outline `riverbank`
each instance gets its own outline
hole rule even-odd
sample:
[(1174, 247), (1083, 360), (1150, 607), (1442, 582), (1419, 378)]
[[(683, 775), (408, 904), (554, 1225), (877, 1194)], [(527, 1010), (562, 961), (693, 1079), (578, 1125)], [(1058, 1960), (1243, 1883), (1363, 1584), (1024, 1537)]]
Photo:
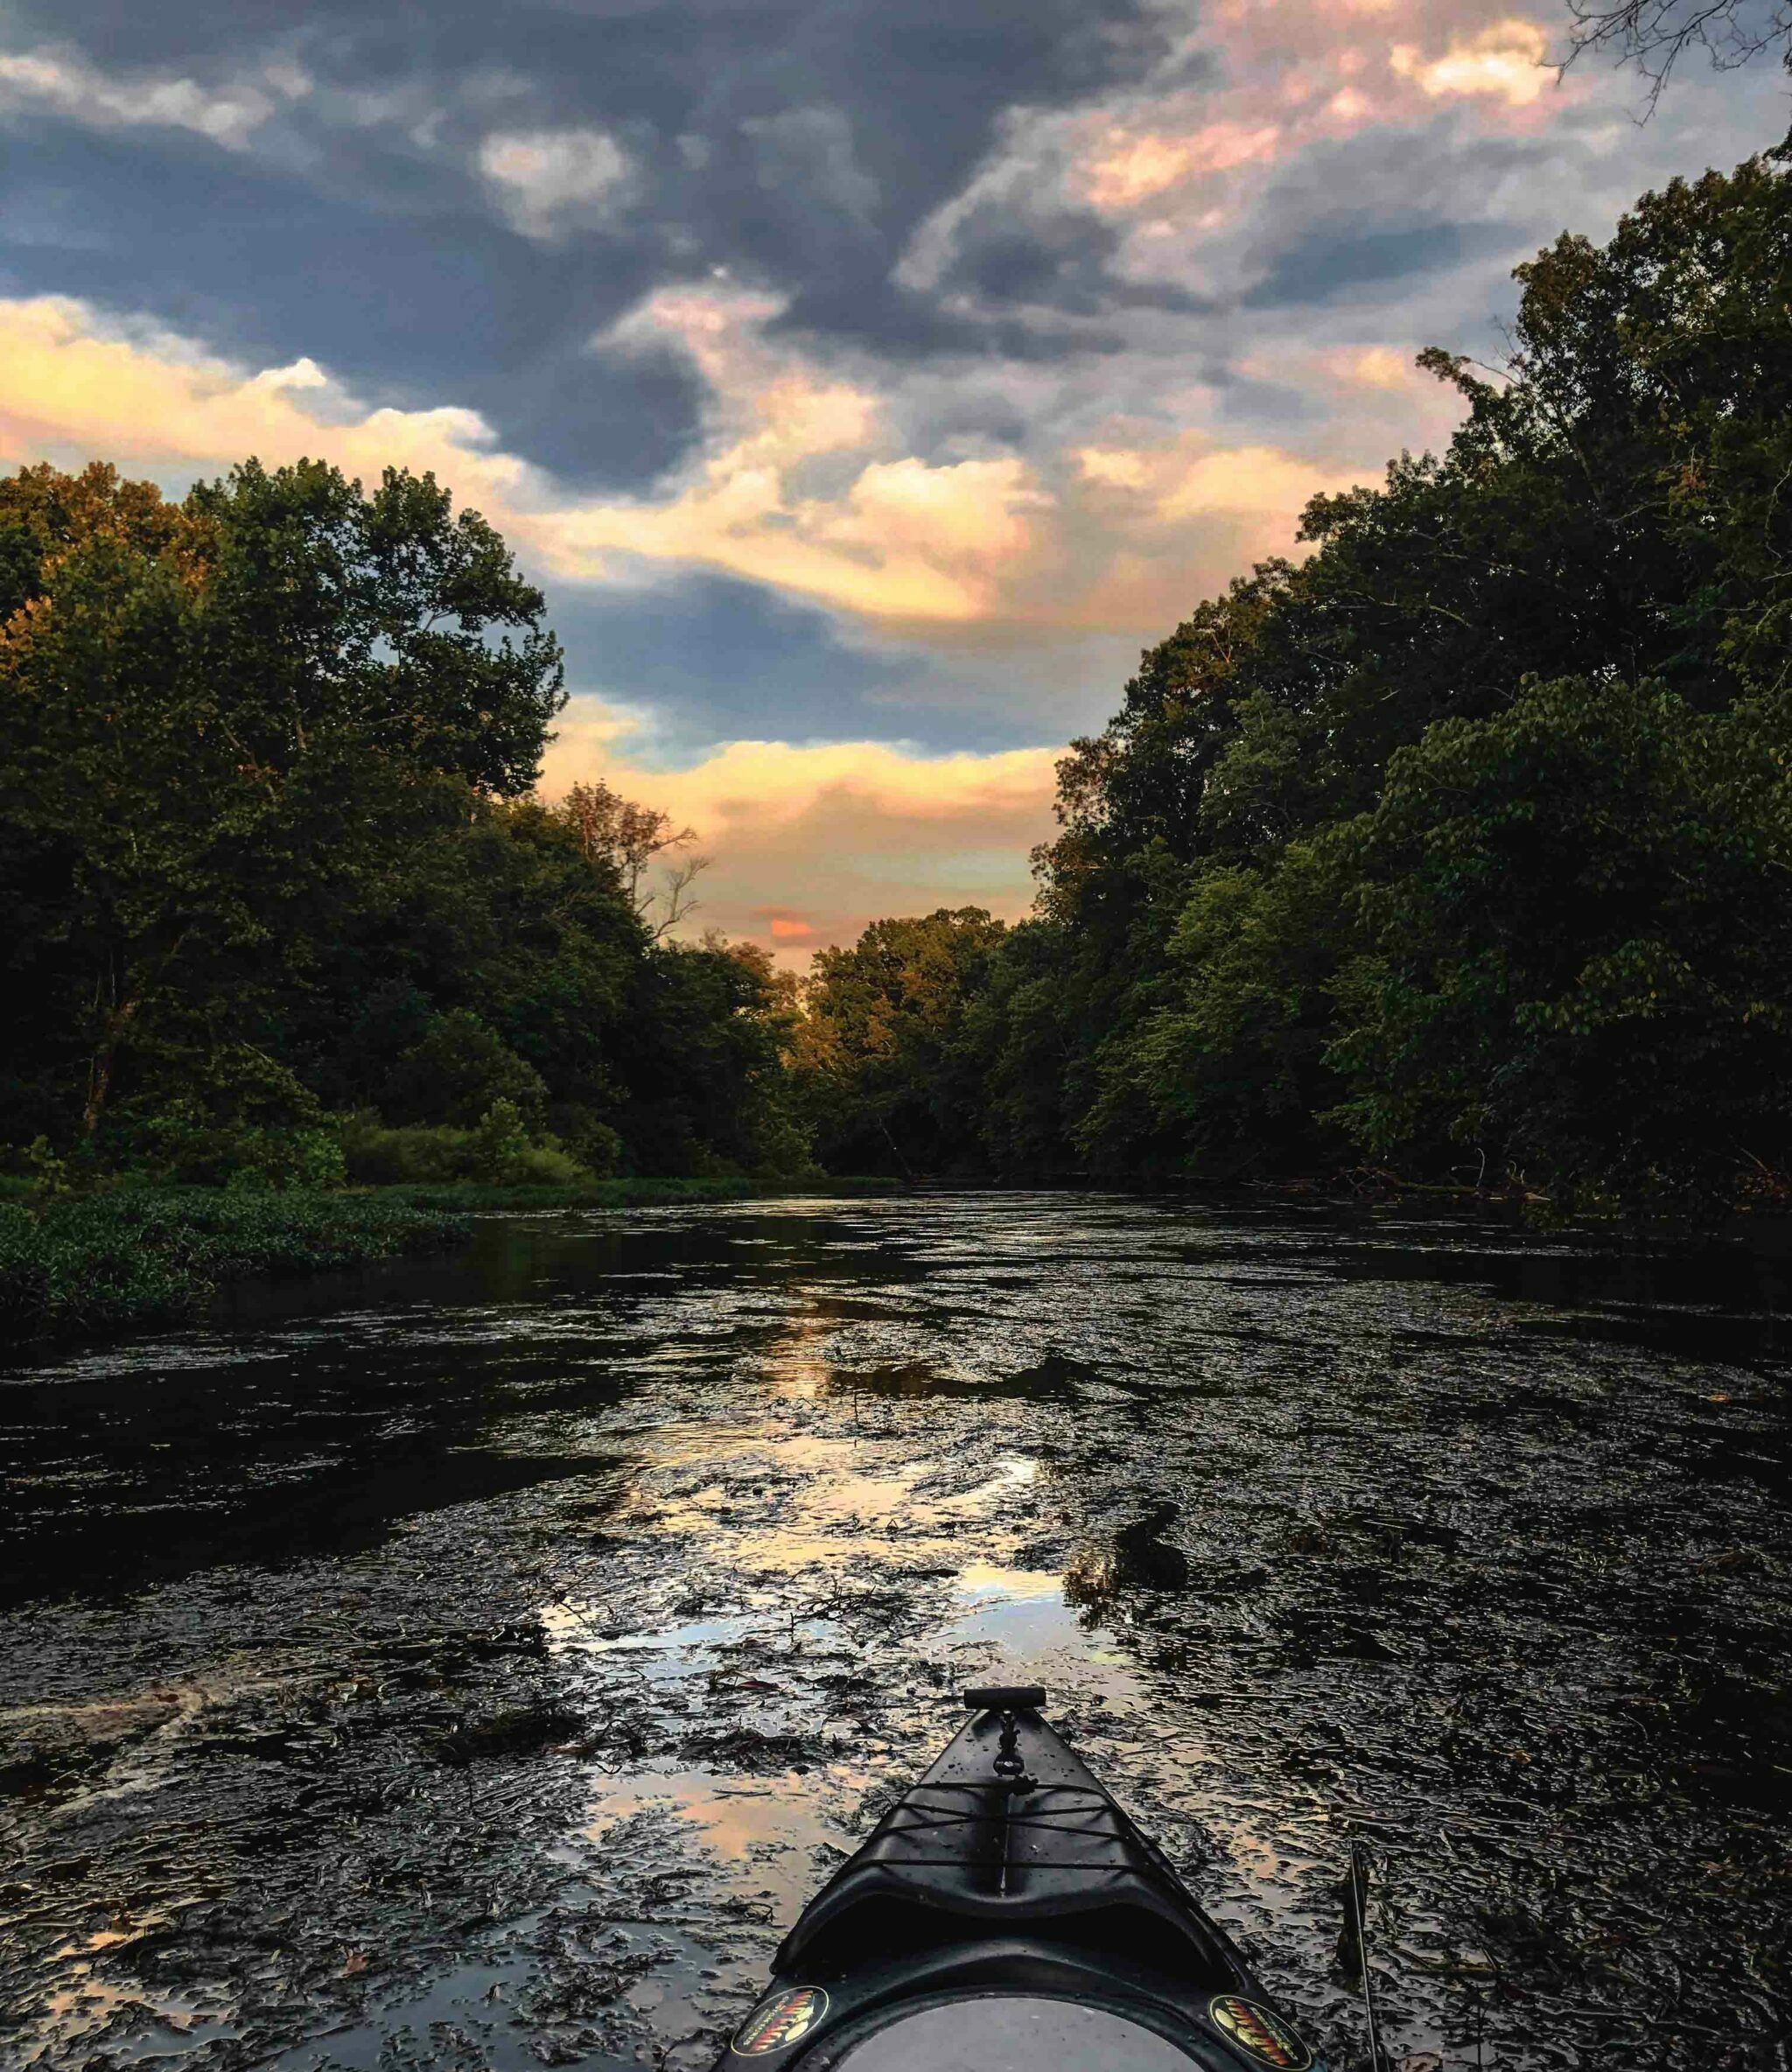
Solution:
[(799, 1180), (735, 1178), (640, 1178), (594, 1180), (570, 1185), (515, 1186), (474, 1182), (399, 1184), (363, 1191), (372, 1198), (424, 1208), (458, 1212), (620, 1208), (728, 1201), (788, 1195), (861, 1196), (912, 1191), (913, 1183), (892, 1177), (816, 1176)]
[(195, 1314), (227, 1279), (324, 1270), (442, 1248), (463, 1241), (471, 1226), (466, 1218), (424, 1205), (374, 1196), (298, 1191), (234, 1193), (216, 1189), (122, 1189), (80, 1198), (38, 1203), (24, 1200), (0, 1200), (0, 1348), (108, 1335)]
[[(471, 1183), (397, 1186), (370, 1189), (233, 1192), (217, 1188), (123, 1187), (78, 1198), (45, 1200), (23, 1194), (0, 1200), (0, 1349), (108, 1337), (196, 1315), (227, 1281), (321, 1271), (448, 1248), (466, 1241), (475, 1214), (503, 1211), (581, 1210), (733, 1200), (792, 1191), (788, 1183), (704, 1178), (606, 1180), (563, 1186), (507, 1186)], [(894, 1192), (896, 1181), (849, 1180), (820, 1184), (830, 1194)]]

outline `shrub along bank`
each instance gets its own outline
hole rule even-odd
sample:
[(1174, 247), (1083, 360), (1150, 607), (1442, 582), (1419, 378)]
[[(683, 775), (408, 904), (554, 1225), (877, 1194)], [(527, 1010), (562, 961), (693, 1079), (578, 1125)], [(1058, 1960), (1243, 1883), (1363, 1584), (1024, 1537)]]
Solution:
[(103, 1334), (191, 1315), (228, 1278), (342, 1267), (452, 1245), (471, 1228), (465, 1218), (403, 1200), (305, 1190), (122, 1189), (86, 1198), (37, 1203), (18, 1199), (0, 1200), (0, 1344)]
[[(614, 1209), (742, 1200), (784, 1191), (777, 1183), (736, 1178), (597, 1180), (586, 1176), (568, 1181), (414, 1184), (349, 1190), (123, 1186), (80, 1198), (50, 1199), (17, 1184), (0, 1202), (0, 1347), (104, 1335), (194, 1314), (227, 1279), (320, 1270), (452, 1247), (470, 1235), (472, 1213)], [(892, 1191), (899, 1182), (875, 1177), (827, 1180), (827, 1194), (865, 1194)]]

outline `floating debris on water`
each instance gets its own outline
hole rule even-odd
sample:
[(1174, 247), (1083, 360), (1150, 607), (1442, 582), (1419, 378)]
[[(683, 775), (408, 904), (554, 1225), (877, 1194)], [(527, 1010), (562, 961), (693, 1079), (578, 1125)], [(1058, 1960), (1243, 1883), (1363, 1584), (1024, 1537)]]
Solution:
[(332, 1284), (234, 1298), (211, 1325), (0, 1376), (8, 1488), (0, 1516), (1, 2057), (26, 2072), (279, 2066), (283, 2072), (532, 2072), (542, 2065), (700, 2067), (751, 2006), (781, 1928), (944, 1738), (965, 1682), (1045, 1682), (1065, 1731), (1172, 1854), (1306, 2028), (1341, 2054), (1358, 2029), (1362, 1964), (1340, 1961), (1338, 1893), (1355, 1835), (1376, 1851), (1370, 1970), (1391, 2063), (1745, 2072), (1785, 2026), (1792, 1833), (1792, 1424), (1779, 1354), (1741, 1304), (1698, 1321), (1585, 1246), (1454, 1226), (1075, 1194), (941, 1194), (870, 1201), (760, 1203), (486, 1221), (465, 1260), (398, 1263)]

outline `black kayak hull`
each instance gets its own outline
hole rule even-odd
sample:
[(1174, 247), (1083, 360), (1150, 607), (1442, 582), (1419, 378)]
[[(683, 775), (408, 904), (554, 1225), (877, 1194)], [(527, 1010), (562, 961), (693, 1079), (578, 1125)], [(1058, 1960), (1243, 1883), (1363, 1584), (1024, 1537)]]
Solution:
[(1165, 1858), (1038, 1712), (1043, 1691), (973, 1692), (976, 1713), (809, 1903), (777, 1951), (770, 1988), (717, 2060), (718, 2071), (835, 2072), (1320, 2072), (1318, 2058), (1222, 1930), (1203, 1912)]

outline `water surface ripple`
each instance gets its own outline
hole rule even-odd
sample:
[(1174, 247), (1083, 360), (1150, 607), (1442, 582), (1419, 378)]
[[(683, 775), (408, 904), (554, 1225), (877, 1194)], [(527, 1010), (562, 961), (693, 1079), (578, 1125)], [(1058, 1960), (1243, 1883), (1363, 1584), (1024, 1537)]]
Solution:
[(1381, 1866), (1373, 1955), (1396, 2061), (1413, 2068), (1784, 2068), (1792, 1865), (1792, 1466), (1785, 1362), (1748, 1292), (1484, 1228), (1075, 1194), (939, 1194), (487, 1221), (467, 1254), (241, 1298), (206, 1327), (0, 1376), (0, 2058), (35, 2072), (112, 2072), (127, 2066), (511, 2072), (551, 2065), (699, 2067), (746, 2006), (794, 1911), (955, 1725), (954, 1691), (998, 1675), (1046, 1683), (1057, 1718), (1344, 2066), (1360, 2063), (1352, 1981), (1340, 1967), (1338, 1878), (1355, 1833)]

